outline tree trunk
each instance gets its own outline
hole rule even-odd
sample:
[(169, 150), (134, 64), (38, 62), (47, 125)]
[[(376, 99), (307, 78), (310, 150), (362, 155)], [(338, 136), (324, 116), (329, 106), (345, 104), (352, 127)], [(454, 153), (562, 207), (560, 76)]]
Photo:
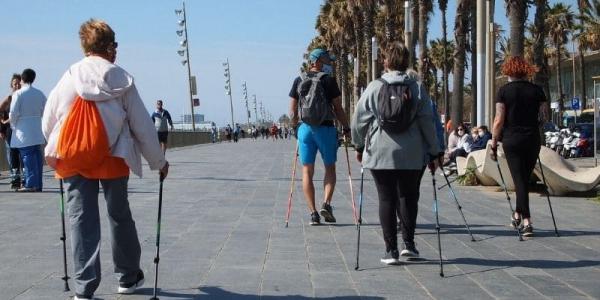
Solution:
[(534, 76), (533, 81), (536, 84), (544, 88), (546, 94), (546, 98), (550, 101), (549, 88), (547, 91), (545, 87), (549, 85), (549, 75), (547, 59), (544, 52), (545, 44), (545, 22), (548, 6), (547, 0), (536, 0), (536, 12), (534, 21), (533, 46), (533, 61), (536, 66), (538, 66), (539, 70)]
[(585, 81), (586, 77), (586, 71), (585, 64), (584, 51), (579, 46), (579, 65), (581, 78), (580, 82), (581, 96), (581, 110), (585, 110), (587, 107), (587, 100), (586, 85)]
[(419, 56), (418, 73), (420, 77), (426, 88), (429, 87), (427, 67), (427, 60), (428, 56), (427, 49), (427, 36), (428, 14), (427, 7), (425, 3), (426, 0), (418, 0), (419, 12), (419, 28), (418, 32), (419, 48)]
[(560, 44), (557, 39), (555, 39), (556, 53), (556, 61), (555, 66), (556, 64), (557, 80), (557, 84), (559, 107), (558, 111), (559, 119), (559, 123), (562, 123), (562, 116), (564, 101), (563, 89), (562, 85), (561, 66), (561, 59)]
[(419, 19), (419, 5), (414, 0), (410, 2), (414, 5), (411, 9), (412, 21), (412, 42), (410, 51), (409, 64), (409, 68), (410, 68), (414, 69), (416, 64), (416, 46), (418, 41)]
[(458, 0), (457, 11), (455, 25), (455, 38), (456, 48), (454, 54), (453, 86), (451, 118), (452, 122), (454, 128), (463, 122), (463, 107), (464, 85), (465, 62), (466, 42), (466, 36), (469, 26), (469, 20), (470, 0)]
[(374, 13), (375, 15), (374, 7), (375, 3), (369, 3), (363, 6), (363, 25), (364, 23), (363, 31), (364, 37), (363, 35), (366, 57), (367, 77), (367, 83), (372, 81), (372, 64), (371, 60), (372, 52), (372, 38), (374, 35)]
[[(478, 87), (477, 74), (477, 54), (477, 36), (476, 32), (477, 22), (476, 20), (477, 18), (476, 14), (477, 10), (476, 4), (472, 4), (470, 11), (470, 29), (471, 27), (470, 33), (471, 41), (470, 39), (471, 58), (471, 62), (470, 66), (471, 70), (471, 97), (472, 101), (471, 106), (471, 111), (470, 118), (471, 124), (476, 124), (477, 121), (477, 91)], [(477, 124), (479, 126), (484, 124)]]
[(444, 114), (447, 121), (450, 116), (450, 110), (448, 90), (449, 74), (446, 59), (448, 57), (447, 50), (447, 29), (446, 10), (442, 10), (442, 22), (444, 50), (443, 55), (444, 55), (443, 74), (443, 87), (444, 109)]
[(511, 56), (518, 56), (523, 57), (524, 51), (524, 37), (525, 19), (527, 6), (526, 1), (522, 0), (507, 0), (509, 6), (510, 36), (510, 52)]

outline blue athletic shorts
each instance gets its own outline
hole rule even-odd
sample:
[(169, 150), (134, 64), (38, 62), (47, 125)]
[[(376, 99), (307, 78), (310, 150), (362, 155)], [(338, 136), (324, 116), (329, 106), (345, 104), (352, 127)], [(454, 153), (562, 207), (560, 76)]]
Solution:
[(325, 165), (331, 165), (336, 163), (337, 159), (337, 151), (338, 145), (336, 128), (332, 126), (312, 126), (302, 123), (298, 129), (299, 154), (302, 165), (314, 164), (316, 159), (317, 149), (321, 154), (321, 156)]

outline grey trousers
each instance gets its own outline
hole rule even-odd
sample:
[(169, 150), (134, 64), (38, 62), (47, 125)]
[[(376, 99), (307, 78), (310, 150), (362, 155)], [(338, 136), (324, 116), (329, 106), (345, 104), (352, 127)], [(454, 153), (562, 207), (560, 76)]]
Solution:
[(73, 258), (75, 293), (79, 295), (93, 295), (101, 280), (100, 249), (101, 236), (98, 198), (99, 192), (99, 184), (101, 184), (104, 191), (104, 197), (106, 201), (111, 234), (112, 253), (115, 273), (117, 273), (120, 283), (130, 283), (135, 281), (140, 268), (140, 262), (141, 250), (135, 225), (129, 206), (127, 190), (128, 177), (105, 180), (89, 179), (78, 175), (64, 179), (67, 186), (68, 203), (68, 213), (71, 230), (71, 242)]

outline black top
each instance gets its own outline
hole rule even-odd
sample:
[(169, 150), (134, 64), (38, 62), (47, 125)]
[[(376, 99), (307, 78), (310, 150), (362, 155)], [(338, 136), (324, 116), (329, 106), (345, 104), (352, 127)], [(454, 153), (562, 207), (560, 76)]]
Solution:
[(528, 81), (514, 81), (508, 83), (500, 88), (496, 97), (496, 103), (503, 103), (505, 106), (505, 117), (504, 128), (515, 128), (520, 127), (533, 128), (537, 128), (539, 124), (539, 111), (540, 103), (548, 101), (541, 87)]
[[(321, 83), (325, 91), (325, 94), (328, 101), (332, 102), (332, 100), (340, 96), (341, 94), (337, 83), (334, 77), (326, 75), (321, 78)], [(298, 85), (303, 81), (299, 75), (294, 81), (291, 89), (289, 93), (289, 97), (299, 100), (299, 96), (297, 90)], [(316, 75), (318, 72), (307, 72), (307, 76), (311, 77)]]

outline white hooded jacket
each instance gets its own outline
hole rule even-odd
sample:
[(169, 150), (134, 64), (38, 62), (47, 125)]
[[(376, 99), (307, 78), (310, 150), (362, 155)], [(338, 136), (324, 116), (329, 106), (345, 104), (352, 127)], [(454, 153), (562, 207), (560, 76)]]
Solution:
[(88, 56), (71, 66), (65, 73), (50, 94), (47, 101), (42, 120), (42, 129), (47, 142), (44, 154), (48, 157), (60, 158), (57, 153), (58, 141), (63, 122), (65, 121), (77, 96), (81, 96), (85, 100), (94, 101), (104, 124), (112, 156), (123, 158), (133, 173), (141, 177), (142, 173), (141, 154), (147, 160), (151, 169), (156, 170), (160, 169), (165, 165), (166, 161), (159, 144), (153, 124), (135, 86), (133, 77), (120, 67), (98, 56)]

